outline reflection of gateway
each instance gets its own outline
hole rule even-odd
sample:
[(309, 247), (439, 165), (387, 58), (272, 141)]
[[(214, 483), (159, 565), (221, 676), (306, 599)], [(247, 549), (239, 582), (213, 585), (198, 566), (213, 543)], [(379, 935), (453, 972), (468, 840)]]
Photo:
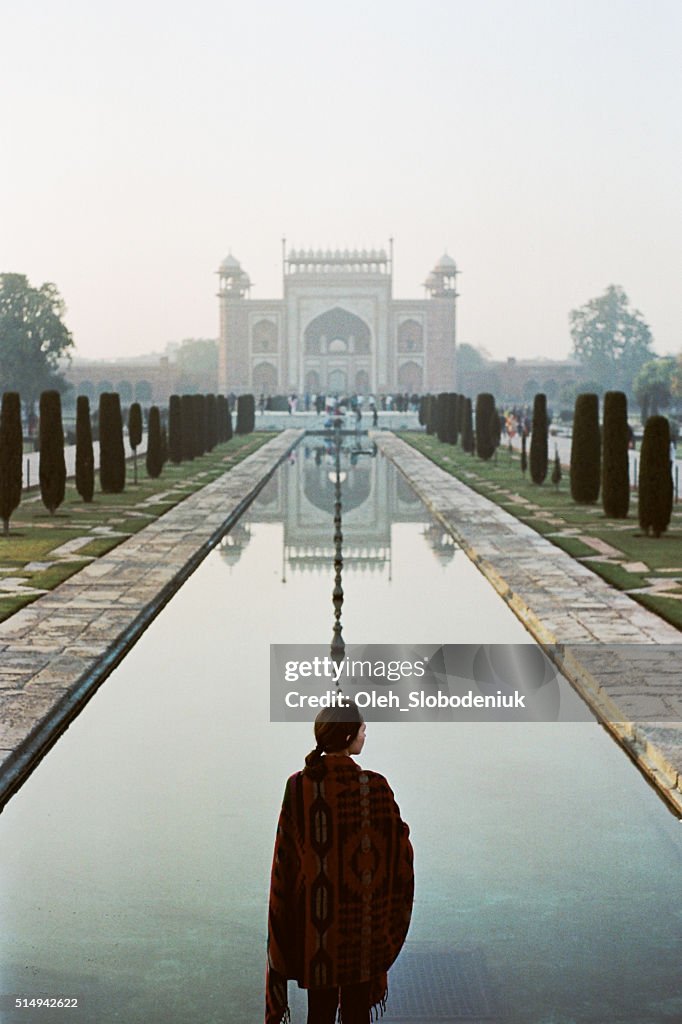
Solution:
[[(241, 521), (222, 539), (220, 551), (229, 563), (236, 562), (249, 539), (251, 522), (282, 522), (284, 529), (284, 558), (290, 569), (329, 572), (334, 558), (333, 527), (335, 464), (332, 445), (325, 446), (324, 438), (308, 436), (295, 452), (295, 462), (285, 464), (273, 475), (249, 510), (246, 525)], [(426, 509), (401, 475), (381, 456), (356, 458), (353, 453), (353, 441), (344, 448), (341, 460), (341, 470), (343, 505), (343, 550), (344, 568), (372, 571), (391, 564), (391, 524), (397, 522), (432, 522)], [(454, 544), (448, 534), (445, 540), (442, 528), (426, 525), (424, 536), (441, 561), (448, 561), (454, 552)], [(370, 444), (365, 437), (361, 447), (366, 449)]]
[(316, 251), (283, 249), (283, 299), (252, 299), (250, 278), (236, 258), (228, 255), (218, 270), (220, 310), (219, 388), (222, 393), (252, 391), (258, 394), (371, 394), (455, 390), (455, 362), (456, 264), (448, 254), (442, 256), (425, 282), (425, 299), (394, 300), (392, 287), (393, 255), (391, 250)]

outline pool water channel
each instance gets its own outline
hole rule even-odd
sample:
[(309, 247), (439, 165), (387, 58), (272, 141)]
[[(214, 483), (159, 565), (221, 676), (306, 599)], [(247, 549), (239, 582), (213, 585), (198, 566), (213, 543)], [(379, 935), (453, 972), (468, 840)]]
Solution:
[[(262, 1020), (267, 894), (275, 826), (285, 780), (313, 745), (309, 723), (269, 723), (269, 643), (325, 643), (331, 639), (333, 463), (308, 440), (280, 468), (245, 515), (171, 601), (0, 816), (0, 1020), (143, 1024), (252, 1024)], [(682, 1019), (682, 828), (600, 725), (590, 723), (371, 723), (360, 763), (386, 774), (413, 835), (416, 875), (415, 907), (400, 979), (403, 995), (389, 996), (386, 1024), (412, 999), (411, 1020), (552, 1024), (660, 1024)], [(481, 575), (430, 516), (393, 466), (380, 456), (344, 462), (344, 635), (347, 643), (531, 643), (531, 637)], [(474, 994), (455, 1005), (428, 972), (436, 963), (442, 966), (445, 989), (458, 970)], [(13, 1009), (14, 997), (77, 997), (76, 1009)], [(300, 999), (293, 993), (296, 1024)]]

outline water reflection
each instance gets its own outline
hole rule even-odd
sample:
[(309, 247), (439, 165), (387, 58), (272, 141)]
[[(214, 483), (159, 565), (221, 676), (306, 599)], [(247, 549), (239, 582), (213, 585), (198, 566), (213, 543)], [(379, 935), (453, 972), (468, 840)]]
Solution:
[[(417, 496), (404, 479), (380, 453), (373, 457), (364, 457), (347, 444), (341, 451), (343, 518), (343, 565), (367, 573), (391, 567), (391, 524), (404, 523), (424, 523), (423, 535), (440, 563), (445, 565), (454, 557), (456, 546), (451, 534), (433, 520)], [(329, 572), (335, 556), (333, 529), (335, 474), (336, 463), (333, 445), (318, 442), (306, 442), (298, 448), (283, 471), (274, 475), (261, 492), (257, 502), (249, 511), (248, 523), (281, 523), (283, 527), (282, 561), (285, 579), (287, 572)], [(251, 538), (251, 527), (242, 520), (221, 542), (220, 551), (228, 564), (235, 566)]]
[[(66, 1021), (67, 1010), (11, 1010), (11, 995), (77, 995), (80, 1009), (68, 1011), (68, 1024), (249, 1024), (262, 1019), (267, 893), (274, 836), (285, 776), (300, 768), (312, 741), (308, 723), (269, 723), (269, 643), (326, 643), (329, 637), (331, 514), (308, 497), (327, 490), (321, 478), (306, 496), (305, 475), (326, 469), (300, 449), (295, 462), (284, 465), (232, 533), (233, 542), (209, 556), (148, 630), (0, 816), (0, 991), (2, 1024), (49, 1024)], [(597, 726), (579, 723), (548, 724), (390, 723), (372, 723), (360, 764), (388, 775), (412, 831), (417, 877), (415, 910), (407, 944), (417, 968), (472, 970), (480, 963), (496, 998), (498, 1024), (662, 1024), (682, 1018), (680, 974), (682, 831), (621, 751)], [(344, 632), (349, 643), (521, 643), (531, 638), (467, 557), (453, 549), (389, 464), (378, 458), (344, 471), (367, 473), (367, 495), (347, 516), (355, 560), (344, 571)], [(373, 570), (363, 569), (362, 553), (377, 559)], [(399, 1003), (396, 997), (383, 1020), (390, 1024)]]

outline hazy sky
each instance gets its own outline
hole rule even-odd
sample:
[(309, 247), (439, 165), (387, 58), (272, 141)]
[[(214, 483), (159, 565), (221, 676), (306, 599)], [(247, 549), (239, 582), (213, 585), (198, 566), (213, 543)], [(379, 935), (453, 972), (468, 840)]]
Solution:
[(79, 355), (103, 357), (161, 350), (168, 341), (218, 334), (215, 268), (230, 249), (252, 276), (255, 298), (281, 296), (281, 236), (295, 247), (381, 247), (395, 237), (395, 296), (419, 298), (426, 275), (445, 248), (460, 267), (459, 341), (484, 347), (493, 355), (565, 357), (571, 348), (566, 314), (615, 282), (649, 321), (658, 353), (679, 352), (682, 266), (681, 134), (680, 130), (682, 6), (678, 0), (447, 0), (416, 2), (225, 0), (120, 0), (108, 5), (85, 0), (34, 0), (29, 4), (4, 5), (1, 22), (2, 152), (0, 159), (0, 270), (26, 273), (33, 284), (55, 281), (65, 300)]

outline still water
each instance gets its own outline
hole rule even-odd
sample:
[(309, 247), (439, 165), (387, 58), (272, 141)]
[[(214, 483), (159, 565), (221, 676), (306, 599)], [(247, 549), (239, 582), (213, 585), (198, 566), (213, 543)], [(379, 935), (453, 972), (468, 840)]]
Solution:
[[(332, 468), (328, 458), (301, 447), (273, 478), (249, 512), (174, 598), (0, 816), (0, 984), (2, 1021), (150, 1024), (253, 1024), (262, 1020), (267, 890), (275, 826), (284, 783), (313, 744), (308, 723), (269, 723), (268, 660), (270, 643), (326, 643), (332, 638)], [(595, 723), (472, 724), (444, 723), (371, 723), (360, 763), (387, 775), (413, 835), (417, 898), (407, 946), (417, 970), (433, 953), (479, 964), (490, 999), (486, 1020), (509, 1024), (661, 1024), (682, 1019), (681, 931), (682, 829), (608, 735)], [(449, 542), (390, 464), (364, 456), (354, 468), (344, 460), (344, 635), (347, 643), (525, 643), (532, 639), (465, 556)], [(15, 997), (77, 997), (76, 1010), (12, 1009)], [(476, 1007), (451, 1020), (475, 1020)]]

